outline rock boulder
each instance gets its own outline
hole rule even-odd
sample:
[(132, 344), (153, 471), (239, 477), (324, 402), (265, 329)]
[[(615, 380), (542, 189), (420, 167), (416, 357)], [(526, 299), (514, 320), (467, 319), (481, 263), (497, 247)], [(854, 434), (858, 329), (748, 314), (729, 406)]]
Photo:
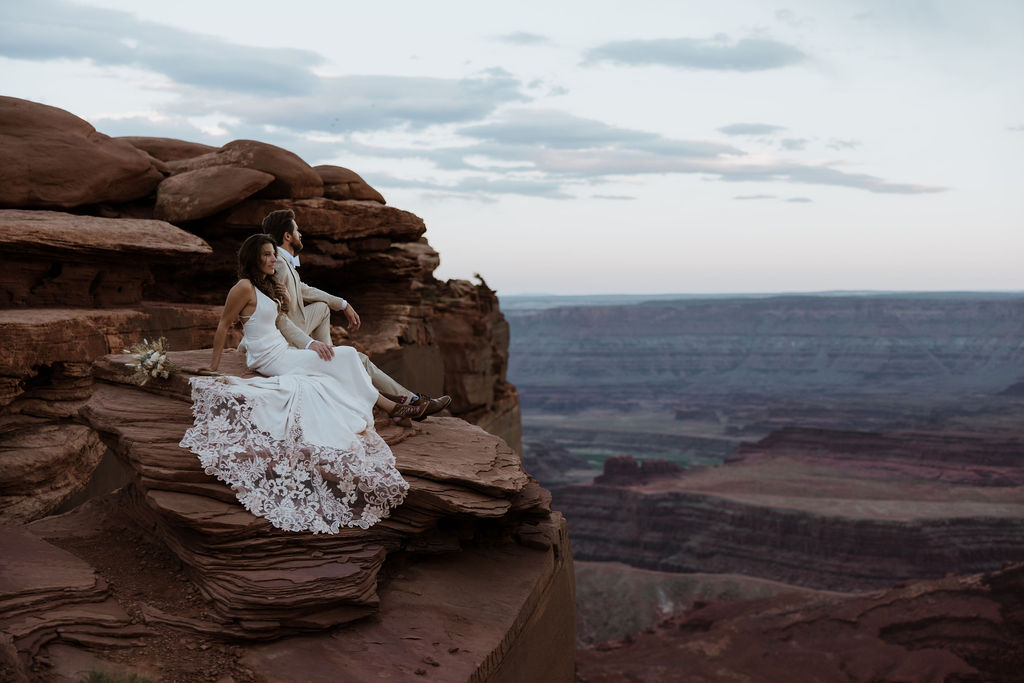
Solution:
[(234, 206), (243, 200), (274, 182), (274, 175), (253, 169), (230, 166), (217, 166), (190, 171), (167, 178), (158, 186), (154, 218), (174, 222), (191, 221), (207, 217)]
[(99, 133), (87, 122), (61, 109), (16, 98), (0, 97), (0, 181), (0, 207), (71, 207), (108, 202), (127, 202), (149, 196), (163, 178), (152, 157), (128, 143)]
[(324, 185), (324, 197), (331, 199), (346, 200), (367, 200), (385, 204), (386, 202), (381, 194), (364, 181), (357, 173), (346, 168), (330, 165), (318, 165), (313, 168), (322, 178)]
[(323, 182), (318, 173), (292, 152), (270, 144), (251, 140), (236, 140), (225, 145), (217, 151), (169, 163), (172, 173), (181, 173), (210, 167), (229, 166), (252, 169), (271, 174), (275, 179), (261, 194), (267, 198), (310, 198), (323, 196)]

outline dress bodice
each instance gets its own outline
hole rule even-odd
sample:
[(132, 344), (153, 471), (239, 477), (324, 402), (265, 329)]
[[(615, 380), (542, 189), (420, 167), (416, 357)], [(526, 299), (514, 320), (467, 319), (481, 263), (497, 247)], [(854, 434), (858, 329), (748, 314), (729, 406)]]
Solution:
[(256, 292), (256, 307), (250, 317), (243, 325), (243, 332), (246, 344), (246, 363), (252, 369), (258, 370), (278, 358), (288, 347), (288, 343), (276, 326), (278, 311), (277, 303), (257, 288), (254, 288)]

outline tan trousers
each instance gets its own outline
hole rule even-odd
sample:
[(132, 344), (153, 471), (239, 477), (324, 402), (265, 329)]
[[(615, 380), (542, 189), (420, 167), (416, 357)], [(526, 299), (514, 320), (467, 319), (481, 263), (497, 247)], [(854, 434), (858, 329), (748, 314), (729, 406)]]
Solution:
[[(305, 321), (304, 330), (312, 339), (334, 346), (330, 334), (330, 310), (326, 303), (317, 301), (304, 306)], [(402, 403), (407, 403), (413, 393), (401, 385), (374, 365), (366, 355), (360, 352), (358, 356), (370, 378), (374, 387), (382, 393), (403, 398)]]

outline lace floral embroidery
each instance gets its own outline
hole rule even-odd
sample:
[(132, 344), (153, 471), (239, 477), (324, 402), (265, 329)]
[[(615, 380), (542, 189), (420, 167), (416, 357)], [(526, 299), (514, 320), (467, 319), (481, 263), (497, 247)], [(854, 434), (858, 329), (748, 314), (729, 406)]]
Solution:
[(409, 487), (395, 467), (394, 458), (388, 446), (372, 428), (356, 435), (352, 443), (341, 446), (312, 445), (304, 441), (300, 405), (285, 438), (276, 438), (253, 422), (252, 413), (261, 398), (243, 395), (223, 379), (193, 378), (191, 382), (195, 425), (187, 431), (179, 445), (197, 454), (205, 471), (232, 487), (242, 505), (252, 513), (265, 518), (278, 528), (290, 531), (310, 531), (314, 533), (337, 533), (342, 526), (368, 528), (390, 514), (392, 508), (402, 503)]

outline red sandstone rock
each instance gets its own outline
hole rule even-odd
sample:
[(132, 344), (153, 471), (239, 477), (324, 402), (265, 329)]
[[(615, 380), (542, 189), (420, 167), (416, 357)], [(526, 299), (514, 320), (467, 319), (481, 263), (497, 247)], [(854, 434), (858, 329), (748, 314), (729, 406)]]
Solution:
[(11, 97), (0, 97), (0, 148), (4, 149), (0, 161), (0, 207), (70, 207), (103, 202), (126, 202), (148, 196), (163, 178), (150, 156), (129, 144), (98, 133), (89, 123), (61, 109)]
[(163, 221), (98, 218), (51, 211), (0, 210), (0, 244), (6, 252), (31, 255), (64, 253), (79, 258), (116, 254), (170, 259), (177, 259), (207, 255), (211, 250), (203, 240)]
[(319, 165), (312, 168), (322, 177), (324, 185), (324, 197), (331, 199), (344, 200), (368, 200), (386, 204), (382, 195), (368, 184), (356, 173), (346, 168), (330, 165)]
[(38, 538), (25, 529), (0, 526), (0, 642), (5, 641), (17, 656), (5, 657), (0, 653), (0, 674), (8, 681), (38, 681), (38, 667), (31, 665), (32, 659), (51, 643), (63, 641), (109, 647), (124, 647), (139, 643), (138, 638), (152, 633), (147, 628), (133, 625), (125, 612), (110, 596), (107, 584), (89, 565), (73, 555)]
[(167, 336), (173, 349), (208, 344), (219, 320), (219, 309), (171, 304), (144, 304), (137, 309), (36, 309), (0, 310), (0, 338), (5, 339), (0, 351), (0, 377), (4, 391), (0, 396), (0, 420), (5, 425), (0, 444), (0, 523), (24, 522), (49, 514), (86, 485), (105, 449), (91, 429), (70, 421), (93, 392), (91, 360), (148, 337)]
[[(203, 472), (197, 460), (176, 445), (192, 419), (186, 378), (179, 374), (166, 381), (152, 381), (143, 389), (126, 383), (128, 356), (110, 356), (97, 363), (97, 376), (105, 381), (93, 394), (81, 414), (136, 474), (139, 488), (131, 497), (137, 518), (145, 519), (173, 552), (191, 569), (194, 580), (225, 622), (215, 628), (249, 638), (279, 637), (284, 632), (321, 628), (363, 617), (378, 607), (377, 576), (386, 555), (399, 547), (427, 550), (436, 546), (451, 548), (457, 537), (446, 540), (438, 521), (451, 514), (466, 519), (497, 520), (530, 541), (528, 546), (560, 554), (565, 545), (549, 507), (550, 500), (522, 470), (518, 456), (496, 437), (453, 418), (432, 418), (398, 440), (382, 432), (392, 445), (400, 472), (408, 476), (412, 489), (406, 502), (388, 518), (369, 530), (346, 529), (334, 536), (282, 533), (240, 507), (230, 490)], [(186, 367), (206, 362), (209, 350), (170, 354), (173, 361)], [(245, 368), (238, 353), (225, 352), (221, 369), (230, 372)], [(306, 555), (300, 570), (294, 559), (296, 551)], [(166, 621), (172, 618), (154, 614), (153, 619)], [(521, 526), (530, 523), (534, 534)]]
[(934, 681), (975, 680), (1007, 683), (1020, 680), (1021, 644), (1024, 640), (1024, 614), (1020, 607), (1020, 596), (1024, 589), (1024, 565), (1019, 565), (985, 576), (951, 577), (854, 597), (788, 594), (762, 600), (714, 604), (666, 619), (659, 627), (627, 639), (578, 651), (577, 680), (589, 683), (608, 683), (626, 680), (649, 681), (762, 681), (766, 683), (787, 683), (796, 680), (812, 683), (891, 681)]
[(229, 166), (253, 169), (274, 175), (275, 179), (261, 194), (268, 198), (290, 198), (297, 199), (323, 196), (323, 183), (320, 177), (312, 168), (293, 153), (270, 144), (249, 140), (236, 140), (225, 145), (217, 151), (195, 157), (169, 162), (169, 166), (174, 173), (181, 173), (210, 167)]
[(275, 176), (254, 169), (229, 166), (220, 166), (189, 171), (167, 178), (158, 186), (154, 217), (173, 222), (190, 221), (210, 216), (235, 205), (273, 182)]
[(87, 426), (18, 415), (8, 417), (4, 422), (4, 441), (0, 454), (0, 520), (8, 524), (24, 523), (41, 517), (51, 512), (86, 485), (106, 449), (95, 432)]
[(296, 219), (305, 237), (353, 240), (371, 238), (385, 238), (390, 242), (415, 242), (427, 231), (423, 220), (410, 212), (374, 203), (343, 201), (326, 198), (313, 198), (289, 201), (251, 200), (244, 202), (230, 212), (224, 221), (225, 225), (242, 233), (256, 230), (269, 212), (281, 209), (293, 209)]
[[(355, 679), (406, 678), (425, 665), (436, 680), (569, 681), (573, 678), (574, 592), (566, 525), (560, 514), (549, 511), (550, 496), (523, 473), (517, 456), (501, 441), (456, 419), (431, 419), (411, 431), (382, 430), (412, 488), (407, 502), (370, 530), (348, 529), (334, 535), (282, 533), (244, 511), (230, 490), (204, 473), (194, 458), (176, 446), (192, 417), (183, 376), (138, 387), (125, 383), (124, 356), (110, 356), (96, 366), (102, 382), (83, 414), (135, 474), (137, 482), (120, 495), (99, 499), (66, 515), (33, 523), (33, 532), (87, 557), (118, 583), (118, 598), (144, 619), (148, 629), (131, 628), (107, 617), (108, 638), (91, 633), (95, 610), (67, 613), (60, 627), (71, 643), (26, 638), (0, 617), (0, 637), (16, 634), (0, 658), (0, 672), (23, 673), (51, 664), (71, 678), (105, 663), (103, 648), (136, 642), (128, 657), (139, 671), (161, 671), (171, 679), (188, 678), (189, 662), (196, 659), (224, 674), (246, 678), (254, 670), (271, 679), (331, 679), (341, 670)], [(93, 570), (77, 559), (77, 576), (58, 575), (53, 546), (36, 541), (25, 545), (19, 567), (44, 562), (48, 572), (35, 577), (64, 599), (76, 580), (88, 589)], [(145, 547), (158, 537), (181, 560), (208, 603), (194, 606), (188, 583), (180, 583), (177, 570)], [(23, 601), (39, 631), (42, 587), (6, 592)], [(172, 354), (180, 364), (196, 364), (209, 350)], [(226, 352), (222, 370), (242, 370), (239, 354)], [(400, 549), (387, 577), (379, 571), (387, 555)], [(229, 656), (220, 643), (225, 636), (235, 640)], [(5, 605), (5, 581), (0, 583), (0, 606)], [(8, 659), (20, 669), (2, 669)], [(126, 529), (141, 522), (146, 531)], [(141, 532), (146, 542), (129, 540)], [(261, 646), (253, 641), (277, 639)]]
[(169, 138), (138, 136), (122, 136), (113, 139), (124, 141), (158, 159), (165, 162), (177, 161), (191, 158), (218, 151), (218, 148), (208, 145)]
[(130, 305), (142, 301), (142, 288), (152, 280), (151, 265), (172, 262), (179, 269), (210, 253), (210, 247), (202, 240), (163, 221), (101, 218), (46, 211), (0, 210), (0, 246), (11, 259), (7, 267), (0, 271), (0, 308), (31, 306), (70, 306), (105, 307)]

